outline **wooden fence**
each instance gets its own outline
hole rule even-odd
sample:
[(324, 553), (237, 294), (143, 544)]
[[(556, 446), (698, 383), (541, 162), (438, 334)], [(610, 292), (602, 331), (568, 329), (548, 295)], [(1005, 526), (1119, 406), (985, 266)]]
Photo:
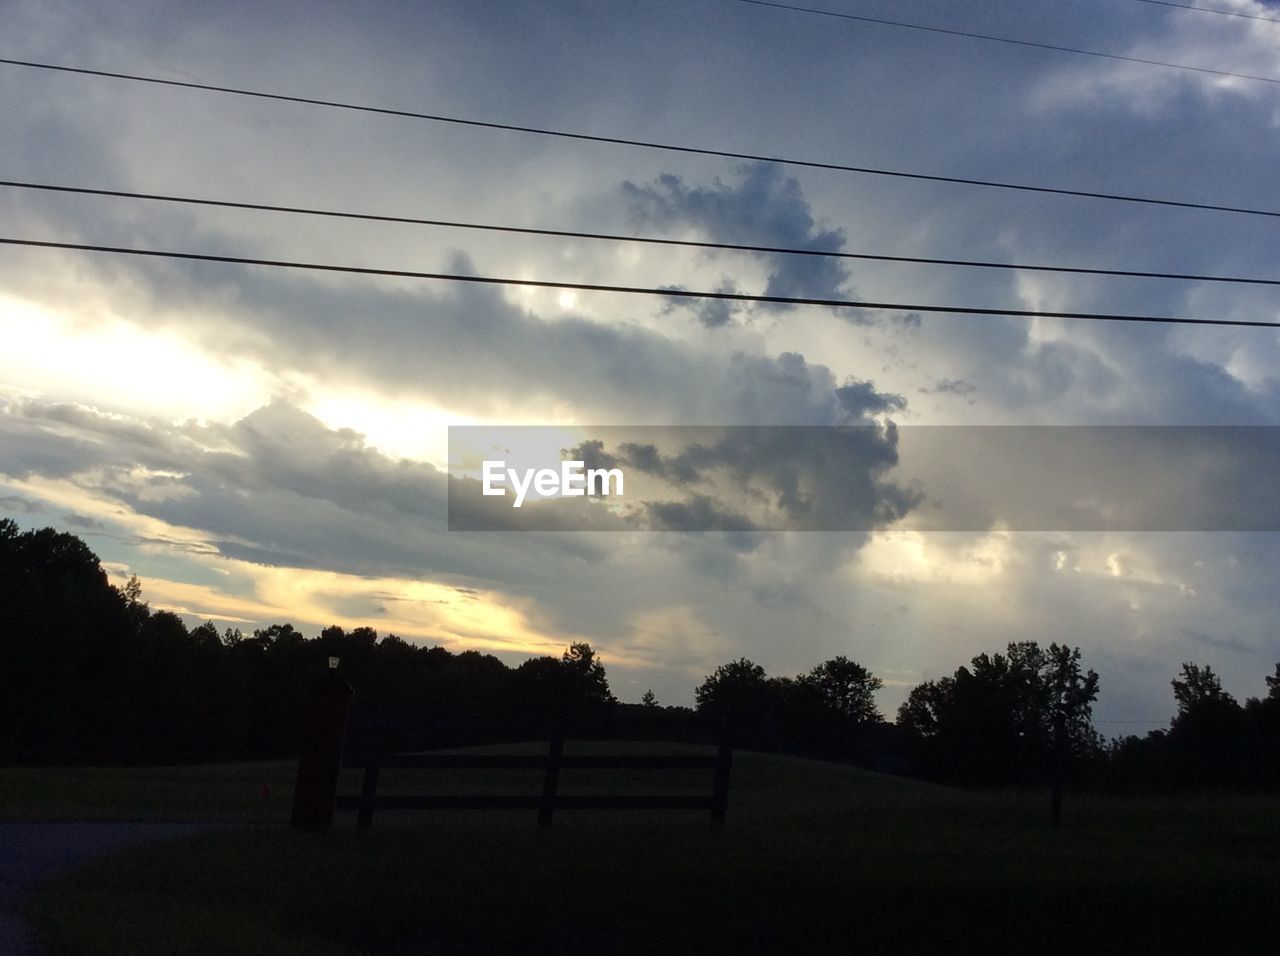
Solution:
[[(727, 739), (722, 740), (715, 755), (564, 755), (564, 738), (553, 739), (546, 755), (441, 754), (400, 754), (382, 755), (354, 764), (365, 771), (359, 796), (337, 796), (337, 810), (358, 810), (357, 825), (361, 830), (371, 827), (374, 810), (469, 809), (538, 810), (538, 826), (550, 826), (555, 809), (708, 810), (712, 826), (722, 826), (726, 815), (732, 751)], [(415, 795), (377, 794), (381, 769), (469, 769), (544, 770), (542, 794)], [(712, 785), (709, 795), (645, 794), (559, 794), (560, 770), (712, 770)]]

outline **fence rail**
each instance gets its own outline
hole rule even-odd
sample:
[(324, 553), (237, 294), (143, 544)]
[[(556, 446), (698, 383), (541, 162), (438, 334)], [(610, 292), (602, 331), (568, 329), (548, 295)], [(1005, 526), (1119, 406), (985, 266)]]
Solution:
[[(708, 810), (712, 826), (723, 826), (726, 812), (733, 751), (727, 740), (722, 740), (715, 755), (564, 755), (564, 739), (554, 739), (545, 755), (449, 754), (386, 754), (355, 763), (364, 770), (360, 795), (338, 795), (336, 809), (346, 811), (358, 811), (357, 826), (363, 830), (371, 827), (374, 810), (472, 809), (477, 810), (537, 810), (539, 827), (550, 826), (554, 811), (583, 809)], [(544, 770), (542, 794), (482, 794), (462, 795), (440, 794), (377, 794), (382, 769), (475, 769)], [(708, 795), (644, 794), (559, 794), (560, 770), (712, 770), (712, 785)]]

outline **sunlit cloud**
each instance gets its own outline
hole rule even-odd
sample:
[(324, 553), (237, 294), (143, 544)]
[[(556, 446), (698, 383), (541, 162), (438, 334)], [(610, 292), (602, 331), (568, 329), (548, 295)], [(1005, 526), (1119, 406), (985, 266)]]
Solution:
[(958, 585), (970, 587), (995, 587), (1016, 559), (1013, 537), (1009, 532), (997, 532), (972, 537), (948, 534), (929, 534), (912, 531), (887, 531), (874, 533), (858, 557), (857, 571), (876, 581), (896, 587), (942, 585)]
[(177, 420), (189, 418), (226, 420), (244, 415), (271, 397), (267, 377), (253, 364), (212, 356), (176, 333), (140, 327), (107, 312), (92, 320), (78, 314), (74, 319), (52, 308), (10, 296), (0, 296), (0, 340), (5, 343), (6, 358), (0, 370), (0, 390), (37, 397), (53, 396), (61, 400), (89, 400), (115, 408), (150, 413), (162, 408), (165, 416)]

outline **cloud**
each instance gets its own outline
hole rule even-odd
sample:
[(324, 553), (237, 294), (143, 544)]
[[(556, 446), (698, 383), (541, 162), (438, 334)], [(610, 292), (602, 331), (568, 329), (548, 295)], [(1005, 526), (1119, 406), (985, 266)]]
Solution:
[[(743, 310), (741, 305), (732, 300), (720, 299), (697, 299), (681, 296), (672, 296), (664, 307), (663, 314), (670, 314), (678, 310), (687, 310), (704, 328), (715, 329), (729, 325)], [(738, 294), (742, 291), (732, 279), (724, 279), (713, 291), (724, 294)], [(682, 286), (668, 286), (663, 288), (669, 291), (688, 291)]]
[[(1280, 25), (1267, 19), (1189, 14), (1172, 10), (1172, 15), (1149, 18), (1145, 29), (1130, 36), (1123, 55), (1199, 67), (1203, 72), (1162, 70), (1136, 63), (1071, 63), (1054, 72), (1036, 93), (1041, 100), (1057, 104), (1093, 102), (1111, 109), (1122, 108), (1146, 119), (1186, 110), (1194, 100), (1220, 105), (1224, 99), (1268, 101), (1270, 93), (1265, 82), (1229, 77), (1213, 70), (1265, 77), (1280, 74), (1280, 57), (1276, 51)], [(1218, 6), (1264, 18), (1275, 17), (1275, 7), (1249, 0), (1229, 0)]]
[(851, 379), (834, 391), (841, 411), (840, 423), (849, 423), (881, 414), (904, 410), (907, 405), (906, 399), (900, 395), (878, 392), (871, 381)]
[(728, 404), (740, 412), (737, 416), (715, 422), (725, 424), (850, 424), (868, 420), (870, 416), (906, 407), (906, 401), (899, 395), (877, 392), (869, 382), (850, 379), (837, 386), (833, 373), (825, 366), (809, 363), (798, 352), (786, 352), (774, 358), (737, 353), (731, 359), (725, 384), (730, 397)]
[[(250, 271), (237, 283), (233, 310), (227, 307), (220, 290), (178, 270), (170, 274), (166, 296), (183, 301), (189, 330), (212, 341), (226, 358), (249, 358), (280, 377), (304, 373), (320, 381), (362, 388), (376, 382), (379, 388), (473, 414), (494, 416), (539, 408), (567, 407), (609, 422), (828, 423), (836, 403), (836, 377), (826, 366), (807, 363), (801, 354), (790, 351), (774, 357), (756, 352), (708, 353), (680, 339), (634, 325), (576, 317), (544, 318), (511, 304), (497, 289), (475, 286), (419, 286), (409, 290), (356, 281), (335, 286), (310, 276)], [(120, 263), (109, 274), (153, 281), (148, 264)], [(459, 253), (446, 268), (460, 273), (475, 270), (469, 259)]]
[(1262, 649), (1233, 637), (1223, 637), (1189, 628), (1183, 627), (1181, 632), (1191, 640), (1214, 650), (1222, 650), (1237, 654), (1255, 654)]
[(33, 514), (42, 514), (46, 512), (45, 506), (40, 502), (30, 500), (21, 496), (7, 495), (9, 496), (0, 496), (0, 510), (8, 513)]
[(650, 519), (654, 530), (667, 531), (713, 531), (746, 532), (759, 530), (747, 516), (727, 510), (717, 505), (708, 495), (694, 494), (685, 501), (646, 501), (642, 507)]
[[(690, 186), (677, 174), (665, 173), (645, 187), (626, 181), (622, 188), (633, 223), (639, 228), (654, 227), (667, 234), (692, 229), (713, 242), (839, 252), (845, 247), (845, 233), (839, 229), (819, 229), (798, 180), (784, 176), (776, 164), (753, 163), (737, 166), (735, 181), (727, 183), (718, 178), (708, 187)], [(850, 298), (848, 269), (841, 260), (828, 257), (764, 253), (770, 269), (763, 295), (831, 299)], [(791, 307), (776, 304), (764, 307), (779, 312)]]
[[(0, 446), (62, 448), (62, 454), (35, 457), (64, 463), (57, 478), (40, 475), (23, 463), (24, 479), (13, 476), (13, 458), (0, 462), (0, 476), (18, 483), (25, 498), (44, 490), (57, 502), (72, 484), (79, 514), (130, 534), (107, 536), (135, 549), (130, 561), (158, 603), (190, 614), (258, 624), (284, 617), (323, 622), (326, 615), (387, 628), (386, 620), (417, 621), (418, 632), (478, 646), (520, 648), (530, 635), (587, 637), (614, 656), (641, 666), (635, 653), (622, 653), (633, 619), (655, 620), (665, 606), (699, 607), (707, 628), (752, 644), (751, 624), (800, 626), (794, 609), (752, 613), (763, 584), (778, 584), (779, 542), (770, 536), (730, 530), (699, 535), (594, 536), (446, 532), (443, 528), (445, 477), (430, 465), (382, 456), (351, 429), (331, 429), (287, 402), (277, 401), (232, 424), (138, 421), (64, 403), (22, 402), (0, 416)], [(798, 589), (800, 580), (831, 573), (841, 552), (858, 546), (859, 536), (842, 536), (789, 550), (784, 578)], [(678, 646), (677, 635), (650, 635), (645, 642), (645, 666), (684, 660), (664, 681), (686, 681), (685, 668), (707, 673), (719, 660)], [(164, 562), (187, 561), (203, 583), (214, 570), (233, 574), (237, 583), (215, 587), (158, 577), (139, 566), (138, 554), (164, 555)], [(473, 600), (483, 592), (483, 606), (466, 625), (406, 606)], [(677, 508), (656, 513), (671, 529), (682, 525)], [(681, 700), (689, 689), (677, 682), (668, 693)], [(705, 606), (715, 592), (723, 592), (723, 606)]]
[(954, 379), (944, 378), (937, 381), (933, 387), (920, 387), (919, 392), (923, 394), (943, 394), (966, 395), (970, 394), (977, 390), (977, 386), (963, 379)]
[(599, 549), (581, 539), (559, 536), (493, 536), (486, 544), (463, 536), (446, 536), (446, 476), (430, 464), (390, 458), (367, 446), (360, 435), (348, 429), (332, 429), (288, 403), (279, 400), (230, 425), (145, 423), (65, 404), (28, 402), (0, 417), (0, 444), (19, 450), (0, 465), (0, 474), (13, 479), (66, 479), (165, 525), (198, 530), (216, 553), (260, 564), (370, 575), (436, 576), (527, 582), (544, 576), (548, 562), (599, 559)]
[[(830, 428), (771, 426), (616, 429), (593, 432), (593, 438), (568, 451), (591, 467), (621, 468), (632, 476), (627, 501), (640, 500), (639, 510), (659, 529), (713, 531), (788, 530), (831, 530), (864, 531), (900, 520), (923, 500), (918, 490), (883, 478), (897, 462), (897, 431), (892, 424), (882, 427)], [(879, 395), (864, 396), (864, 407), (875, 407)]]

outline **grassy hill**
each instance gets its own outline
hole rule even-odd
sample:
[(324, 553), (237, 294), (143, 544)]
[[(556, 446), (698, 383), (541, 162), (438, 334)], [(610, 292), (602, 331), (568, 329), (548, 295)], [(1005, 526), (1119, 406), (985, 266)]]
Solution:
[[(1063, 827), (1050, 829), (1043, 796), (974, 795), (850, 768), (780, 756), (740, 753), (735, 759), (727, 827), (714, 832), (701, 812), (558, 812), (552, 829), (539, 831), (530, 812), (382, 813), (369, 833), (356, 832), (350, 816), (325, 835), (296, 834), (280, 826), (208, 835), (183, 843), (139, 848), (90, 866), (50, 884), (30, 911), (48, 953), (139, 953), (848, 952), (1269, 951), (1280, 921), (1274, 902), (1280, 889), (1280, 801), (1224, 797), (1157, 801), (1069, 800)], [(241, 792), (263, 777), (280, 782), (278, 820), (287, 816), (287, 765), (147, 771), (136, 776), (155, 792), (173, 781), (171, 799), (147, 804), (190, 819), (213, 808), (226, 819), (263, 820), (261, 809)], [(536, 790), (536, 775), (490, 770), (432, 788)], [(633, 791), (646, 784), (597, 772), (588, 779), (565, 773), (562, 793), (602, 787)], [(75, 771), (21, 771), (19, 783), (30, 788), (37, 777)], [(669, 791), (673, 777), (657, 773), (646, 785)], [(415, 789), (421, 782), (402, 776), (388, 786)], [(114, 791), (124, 797), (132, 779), (123, 771)]]

